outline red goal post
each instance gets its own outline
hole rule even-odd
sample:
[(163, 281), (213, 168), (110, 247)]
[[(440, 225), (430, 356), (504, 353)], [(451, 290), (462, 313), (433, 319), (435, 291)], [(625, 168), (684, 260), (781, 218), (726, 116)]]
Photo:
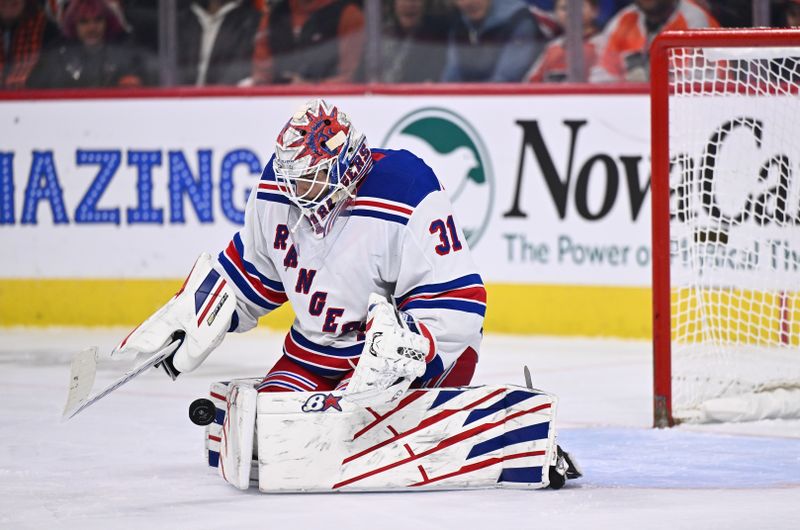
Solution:
[[(703, 50), (723, 50), (718, 64), (738, 64), (751, 60), (768, 61), (752, 51), (770, 48), (778, 50), (796, 49), (789, 55), (794, 58), (800, 50), (800, 30), (756, 29), (740, 30), (714, 29), (662, 33), (654, 41), (650, 51), (651, 67), (651, 137), (653, 329), (654, 366), (654, 424), (658, 427), (672, 426), (679, 420), (674, 413), (673, 362), (674, 318), (673, 311), (676, 306), (671, 276), (670, 177), (677, 164), (670, 150), (670, 96), (681, 95), (714, 96), (733, 94), (761, 97), (777, 94), (799, 97), (800, 74), (788, 76), (781, 71), (775, 75), (788, 77), (774, 84), (758, 81), (741, 81), (749, 74), (737, 72), (716, 75), (711, 65), (705, 61)], [(727, 224), (724, 229), (709, 233), (699, 238), (697, 228), (688, 239), (702, 242), (698, 245), (721, 247), (728, 243)], [(710, 180), (699, 166), (719, 155), (722, 148), (721, 144), (702, 152), (702, 145), (698, 147), (699, 163), (696, 178)], [(718, 182), (692, 183), (701, 195)], [(749, 195), (746, 201), (746, 208), (758, 208), (762, 198)], [(784, 321), (780, 323), (782, 339), (795, 329)], [(792, 160), (792, 169), (800, 180), (800, 160)], [(735, 308), (724, 309), (726, 318), (742, 308), (741, 300)], [(763, 316), (749, 317), (751, 322), (737, 325), (741, 328), (754, 325), (751, 320), (767, 318)], [(709, 130), (701, 122), (698, 127), (713, 135), (714, 123), (709, 123)], [(705, 320), (695, 326), (705, 326), (716, 318), (705, 314)], [(782, 296), (782, 318), (788, 315), (785, 300)], [(705, 73), (694, 75), (688, 68), (705, 69)], [(726, 282), (735, 284), (735, 280), (725, 279), (716, 283), (715, 287)], [(742, 50), (742, 62), (736, 55), (736, 49)], [(761, 222), (755, 233), (771, 221)], [(720, 371), (716, 366), (709, 366), (709, 372)], [(736, 285), (726, 285), (727, 290), (737, 289)], [(741, 332), (726, 330), (721, 335)], [(766, 203), (775, 197), (765, 197), (762, 202)], [(700, 50), (690, 58), (690, 50)], [(765, 76), (772, 79), (768, 66)], [(704, 87), (709, 87), (709, 93), (704, 93)], [(712, 378), (716, 375), (712, 373), (706, 376)]]

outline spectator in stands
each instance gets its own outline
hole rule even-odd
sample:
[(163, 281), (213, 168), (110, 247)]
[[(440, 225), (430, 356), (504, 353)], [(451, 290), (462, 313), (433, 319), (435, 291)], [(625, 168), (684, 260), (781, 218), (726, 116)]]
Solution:
[(447, 25), (444, 17), (431, 13), (429, 0), (391, 0), (388, 19), (384, 26), (382, 39), (383, 49), (381, 78), (384, 82), (401, 83), (434, 82), (440, 80), (445, 58)]
[[(791, 85), (795, 85), (800, 82), (800, 60), (796, 53), (770, 60), (770, 74), (773, 76), (770, 82), (777, 84), (789, 83)], [(786, 0), (785, 4), (782, 11), (774, 14), (779, 15), (780, 25), (786, 27), (795, 28), (800, 27), (800, 0)], [(755, 73), (761, 78), (756, 82), (760, 82), (766, 77), (764, 71), (762, 70)]]
[(563, 34), (564, 28), (559, 24), (552, 5), (551, 5), (549, 10), (543, 9), (537, 5), (530, 5), (529, 7), (536, 23), (540, 31), (545, 42), (547, 42)]
[(345, 83), (359, 80), (365, 39), (365, 24), (362, 10), (349, 0), (278, 0), (263, 15), (258, 29), (253, 59), (253, 80), (255, 84), (276, 83)]
[[(124, 13), (124, 19), (131, 27), (134, 38), (135, 45), (145, 48), (153, 53), (158, 53), (159, 24), (158, 20), (159, 4), (159, 0), (118, 0)], [(185, 0), (175, 0), (178, 2), (177, 6), (182, 7), (189, 2)]]
[(708, 9), (721, 26), (726, 27), (752, 27), (753, 16), (752, 6), (753, 0), (706, 0), (707, 7), (701, 3), (700, 6)]
[(44, 10), (47, 17), (55, 22), (56, 22), (60, 27), (63, 19), (63, 12), (67, 2), (66, 0), (44, 0), (39, 3)]
[(235, 85), (250, 77), (255, 36), (261, 14), (253, 6), (250, 0), (197, 0), (180, 13), (178, 20), (178, 84), (201, 86), (210, 85)]
[(788, 0), (785, 8), (785, 12), (786, 26), (791, 27), (800, 27), (800, 0)]
[[(528, 82), (562, 82), (567, 80), (568, 65), (566, 49), (566, 38), (562, 35), (549, 43), (527, 76)], [(583, 24), (584, 58), (584, 81), (588, 79), (590, 70), (596, 61), (597, 55), (599, 28), (596, 24), (599, 6), (599, 0), (583, 0), (582, 19)], [(557, 0), (555, 8), (556, 18), (562, 28), (566, 27), (568, 19), (568, 0)]]
[[(630, 4), (633, 0), (598, 0), (598, 14), (596, 18), (596, 22), (599, 27), (603, 27), (606, 22), (621, 9)], [(552, 0), (526, 0), (534, 12), (543, 12), (554, 11), (556, 2)], [(749, 2), (750, 0), (743, 0)]]
[(598, 64), (592, 69), (591, 80), (595, 82), (634, 81), (645, 82), (649, 77), (649, 49), (652, 41), (659, 32), (669, 30), (682, 30), (692, 28), (715, 27), (719, 26), (713, 16), (692, 0), (635, 0), (634, 4), (622, 10), (610, 21), (603, 34), (603, 45)]
[(63, 14), (63, 28), (66, 43), (44, 56), (40, 67), (31, 77), (31, 86), (43, 88), (137, 87), (142, 84), (138, 57), (119, 39), (124, 33), (120, 20), (104, 0), (70, 0)]
[(451, 19), (446, 64), (442, 79), (446, 82), (515, 82), (521, 80), (543, 48), (543, 39), (528, 6), (520, 0), (455, 0), (457, 11)]
[(22, 89), (28, 85), (29, 79), (39, 63), (43, 54), (60, 41), (60, 34), (57, 26), (47, 19), (37, 0), (0, 0), (0, 89)]

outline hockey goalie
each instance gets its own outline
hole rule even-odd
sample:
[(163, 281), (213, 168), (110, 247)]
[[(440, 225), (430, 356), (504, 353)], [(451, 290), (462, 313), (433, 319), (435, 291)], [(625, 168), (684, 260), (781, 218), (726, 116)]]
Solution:
[(167, 351), (157, 362), (173, 379), (198, 367), (229, 332), (247, 332), (263, 316), (289, 300), (297, 316), (284, 341), (282, 356), (264, 377), (213, 384), (210, 399), (197, 401), (192, 408), (193, 421), (206, 425), (207, 460), (227, 482), (243, 490), (254, 484), (263, 492), (504, 487), (562, 487), (566, 478), (580, 477), (580, 471), (555, 442), (556, 396), (525, 386), (469, 386), (477, 364), (487, 295), (449, 200), (433, 170), (407, 150), (371, 149), (343, 111), (317, 98), (299, 109), (279, 132), (274, 153), (247, 202), (244, 226), (216, 258), (200, 256), (180, 292), (167, 304), (136, 329), (111, 354), (118, 357)]

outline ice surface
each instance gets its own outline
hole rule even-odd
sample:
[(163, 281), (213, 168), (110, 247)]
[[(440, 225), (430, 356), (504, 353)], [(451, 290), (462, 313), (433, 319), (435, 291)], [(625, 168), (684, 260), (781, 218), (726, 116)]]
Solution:
[[(522, 383), (522, 364), (531, 367), (535, 385), (560, 395), (559, 441), (579, 459), (586, 476), (560, 491), (490, 491), (369, 494), (262, 495), (254, 491), (242, 493), (221, 481), (203, 462), (202, 429), (188, 422), (187, 405), (206, 393), (211, 381), (263, 374), (280, 350), (283, 335), (260, 330), (230, 337), (196, 373), (182, 375), (174, 384), (157, 371), (145, 374), (68, 422), (59, 422), (68, 383), (68, 362), (73, 353), (95, 343), (106, 353), (129, 330), (11, 330), (0, 330), (0, 380), (4, 405), (0, 435), (4, 455), (0, 461), (0, 528), (218, 529), (222, 528), (359, 529), (614, 528), (800, 529), (800, 421), (768, 421), (749, 424), (681, 427), (669, 430), (651, 430), (651, 378), (650, 345), (644, 342), (551, 339), (487, 336), (475, 383)], [(128, 365), (101, 361), (96, 389), (116, 378)]]

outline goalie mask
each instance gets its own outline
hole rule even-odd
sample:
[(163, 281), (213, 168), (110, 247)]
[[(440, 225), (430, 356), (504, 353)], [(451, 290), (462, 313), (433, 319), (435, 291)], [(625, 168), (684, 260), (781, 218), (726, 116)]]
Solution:
[(355, 188), (372, 167), (372, 159), (364, 135), (357, 132), (346, 115), (335, 106), (329, 106), (322, 98), (310, 101), (293, 115), (278, 135), (273, 166), (279, 189), (300, 211), (309, 222), (317, 237), (324, 237), (330, 230), (336, 217), (354, 196)]

